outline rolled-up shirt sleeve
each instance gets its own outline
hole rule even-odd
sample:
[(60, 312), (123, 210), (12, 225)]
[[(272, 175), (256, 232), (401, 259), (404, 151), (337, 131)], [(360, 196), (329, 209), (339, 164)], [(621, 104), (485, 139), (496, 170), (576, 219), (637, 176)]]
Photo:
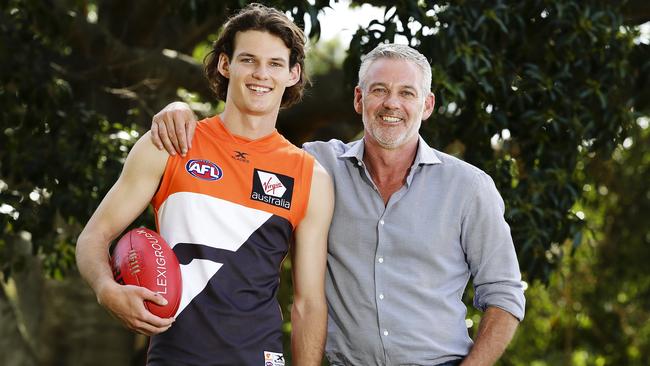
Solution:
[(509, 227), (504, 217), (504, 203), (492, 180), (487, 174), (480, 172), (475, 175), (474, 189), (468, 194), (469, 198), (464, 208), (461, 231), (461, 241), (473, 279), (475, 293), (474, 298), (474, 306), (482, 311), (491, 305), (500, 308), (510, 313), (521, 321), (525, 312), (525, 299), (519, 266)]

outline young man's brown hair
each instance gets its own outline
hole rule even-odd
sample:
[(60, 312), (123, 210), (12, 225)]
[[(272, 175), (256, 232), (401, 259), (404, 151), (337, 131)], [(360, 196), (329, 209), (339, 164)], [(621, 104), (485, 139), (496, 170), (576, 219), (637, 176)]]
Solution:
[(219, 56), (223, 53), (232, 61), (236, 33), (253, 30), (267, 32), (280, 38), (290, 50), (289, 68), (299, 64), (301, 69), (300, 80), (294, 85), (286, 89), (282, 97), (281, 108), (287, 108), (301, 100), (305, 86), (309, 81), (305, 71), (304, 63), (305, 55), (305, 37), (303, 31), (281, 12), (275, 9), (253, 2), (228, 20), (221, 35), (218, 40), (214, 42), (212, 49), (204, 60), (206, 74), (211, 87), (216, 94), (218, 99), (226, 101), (229, 80), (219, 73), (218, 68)]

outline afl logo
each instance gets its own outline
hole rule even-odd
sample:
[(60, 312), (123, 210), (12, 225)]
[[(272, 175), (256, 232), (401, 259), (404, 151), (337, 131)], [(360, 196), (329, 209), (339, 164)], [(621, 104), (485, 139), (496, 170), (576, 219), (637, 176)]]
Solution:
[(185, 167), (187, 172), (193, 176), (200, 179), (212, 181), (222, 178), (223, 174), (222, 169), (214, 163), (210, 161), (206, 160), (202, 160), (192, 159), (187, 162)]

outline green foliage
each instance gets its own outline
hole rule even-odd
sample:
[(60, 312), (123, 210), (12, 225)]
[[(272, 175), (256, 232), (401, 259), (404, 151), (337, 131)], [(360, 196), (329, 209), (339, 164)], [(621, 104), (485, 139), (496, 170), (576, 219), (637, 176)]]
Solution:
[[(581, 160), (576, 175), (588, 182), (581, 188), (584, 194), (575, 210), (585, 217), (586, 227), (582, 245), (575, 247), (568, 240), (559, 250), (573, 254), (560, 257), (557, 270), (552, 273), (547, 284), (536, 281), (526, 290), (527, 303), (526, 318), (521, 325), (513, 342), (499, 364), (523, 366), (532, 365), (544, 366), (559, 365), (623, 365), (638, 366), (650, 364), (650, 356), (646, 350), (650, 349), (650, 279), (647, 274), (647, 259), (650, 254), (650, 228), (647, 224), (647, 214), (650, 210), (650, 153), (647, 148), (650, 141), (650, 130), (647, 118), (640, 118), (638, 124), (632, 126), (629, 139), (615, 150), (613, 159), (602, 160), (592, 153), (586, 153)], [(474, 331), (481, 315), (472, 309), (469, 316), (474, 320)]]
[[(27, 249), (44, 255), (50, 273), (60, 273), (71, 267), (74, 260), (72, 242), (84, 222), (117, 176), (124, 157), (131, 143), (131, 135), (125, 132), (120, 135), (111, 135), (126, 129), (118, 124), (111, 124), (75, 100), (70, 84), (58, 70), (54, 60), (65, 54), (65, 48), (58, 46), (64, 41), (55, 34), (44, 36), (34, 31), (31, 9), (3, 11), (0, 24), (1, 53), (13, 57), (2, 57), (0, 68), (0, 107), (3, 111), (1, 124), (0, 141), (0, 203), (3, 207), (0, 217), (0, 267), (7, 276), (14, 266), (21, 266), (21, 254), (26, 250), (17, 247), (31, 238), (32, 248)], [(126, 140), (116, 137), (126, 135)]]
[[(359, 64), (359, 57), (380, 43), (402, 37), (428, 57), (432, 64), (433, 90), (437, 98), (437, 112), (423, 131), (433, 145), (455, 154), (487, 171), (494, 179), (506, 202), (508, 218), (518, 250), (521, 265), (530, 279), (546, 278), (557, 263), (557, 255), (549, 249), (569, 239), (577, 241), (584, 223), (572, 213), (571, 209), (580, 197), (579, 181), (573, 174), (582, 149), (608, 157), (628, 133), (634, 119), (631, 108), (633, 103), (631, 70), (628, 58), (634, 46), (632, 29), (624, 27), (620, 9), (605, 2), (527, 0), (523, 1), (477, 1), (452, 3), (435, 1), (391, 3), (377, 0), (371, 3), (387, 6), (385, 19), (373, 21), (367, 29), (359, 29), (353, 39), (345, 66), (347, 75), (352, 77)], [(357, 82), (349, 77), (349, 86)], [(416, 21), (423, 27), (412, 27)]]
[(323, 41), (310, 45), (307, 53), (305, 62), (307, 71), (311, 77), (318, 75), (325, 75), (332, 70), (336, 69), (340, 69), (342, 61), (345, 57), (344, 52), (344, 47), (337, 38), (327, 41)]

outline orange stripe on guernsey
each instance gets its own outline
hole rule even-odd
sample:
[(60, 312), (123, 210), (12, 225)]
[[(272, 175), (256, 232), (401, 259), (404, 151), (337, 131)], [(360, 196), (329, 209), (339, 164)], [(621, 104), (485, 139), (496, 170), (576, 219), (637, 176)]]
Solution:
[(200, 121), (197, 125), (192, 147), (184, 158), (179, 155), (169, 157), (159, 189), (152, 199), (152, 203), (156, 212), (169, 196), (179, 192), (190, 192), (203, 194), (222, 199), (251, 208), (257, 209), (283, 217), (289, 221), (295, 229), (305, 213), (308, 202), (314, 161), (311, 156), (289, 142), (276, 131), (265, 137), (255, 140), (248, 140), (231, 134), (226, 130), (218, 116)]

